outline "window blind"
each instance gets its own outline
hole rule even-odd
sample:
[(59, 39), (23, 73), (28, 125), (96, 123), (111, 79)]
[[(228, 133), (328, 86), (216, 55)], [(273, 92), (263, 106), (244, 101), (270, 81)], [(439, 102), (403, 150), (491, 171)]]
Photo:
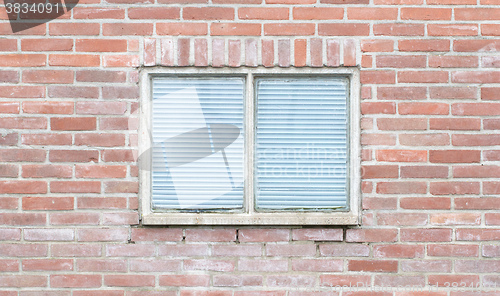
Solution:
[(255, 166), (256, 182), (256, 208), (266, 210), (311, 210), (347, 207), (347, 151), (348, 147), (347, 124), (347, 83), (343, 78), (334, 79), (258, 79), (256, 87), (257, 104), (256, 137), (256, 162)]
[(243, 204), (243, 107), (244, 82), (243, 78), (153, 78), (152, 131), (153, 144), (152, 151), (152, 209), (175, 209), (196, 210), (241, 208)]

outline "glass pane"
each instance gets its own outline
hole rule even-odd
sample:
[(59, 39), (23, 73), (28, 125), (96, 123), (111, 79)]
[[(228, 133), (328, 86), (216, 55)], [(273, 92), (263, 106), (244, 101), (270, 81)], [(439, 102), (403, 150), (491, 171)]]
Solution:
[(347, 82), (343, 79), (258, 79), (257, 84), (256, 176), (256, 209), (275, 210), (283, 210), (290, 209), (301, 210), (328, 209), (346, 207), (347, 185), (347, 147), (348, 143), (347, 128)]
[(153, 100), (152, 113), (153, 131), (152, 166), (153, 209), (174, 209), (197, 210), (243, 208), (243, 104), (244, 82), (242, 78), (213, 78), (209, 79), (169, 78), (155, 78), (153, 82)]

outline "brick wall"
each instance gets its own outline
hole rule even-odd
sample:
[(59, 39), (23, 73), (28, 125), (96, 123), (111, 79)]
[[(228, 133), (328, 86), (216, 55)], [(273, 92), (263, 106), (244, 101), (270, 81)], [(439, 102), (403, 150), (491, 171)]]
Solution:
[[(0, 221), (0, 296), (89, 296), (230, 295), (455, 296), (491, 296), (500, 294), (500, 200), (500, 132), (500, 70), (500, 1), (494, 0), (220, 0), (83, 0), (70, 12), (53, 21), (13, 34), (3, 7), (0, 16)], [(324, 67), (355, 66), (361, 68), (362, 223), (360, 227), (311, 228), (203, 227), (141, 227), (138, 208), (137, 130), (136, 124), (139, 92), (138, 73), (145, 66), (206, 66)], [(425, 293), (406, 290), (336, 291), (331, 286), (359, 283), (372, 286), (427, 285)]]

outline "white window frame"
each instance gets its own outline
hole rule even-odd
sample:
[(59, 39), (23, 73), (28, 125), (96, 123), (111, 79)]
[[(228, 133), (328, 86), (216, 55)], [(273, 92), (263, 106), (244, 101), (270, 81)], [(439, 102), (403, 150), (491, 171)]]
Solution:
[[(158, 77), (246, 77), (244, 104), (245, 111), (244, 118), (245, 139), (244, 152), (245, 171), (244, 204), (242, 211), (197, 212), (165, 211), (152, 211), (152, 188), (151, 171), (147, 169), (151, 166), (151, 159), (140, 157), (139, 190), (141, 220), (143, 225), (297, 225), (360, 225), (360, 119), (360, 77), (358, 68), (268, 68), (260, 67), (252, 68), (246, 67), (234, 68), (156, 67), (144, 69), (140, 72), (140, 79), (141, 93), (139, 117), (139, 156), (151, 147), (150, 133), (152, 125), (152, 79)], [(325, 211), (273, 211), (257, 212), (254, 208), (255, 196), (254, 191), (255, 181), (253, 176), (255, 147), (255, 79), (260, 77), (287, 78), (343, 77), (348, 79), (348, 116), (349, 120), (348, 129), (349, 138), (348, 143), (349, 162), (348, 173), (348, 201), (349, 209)]]

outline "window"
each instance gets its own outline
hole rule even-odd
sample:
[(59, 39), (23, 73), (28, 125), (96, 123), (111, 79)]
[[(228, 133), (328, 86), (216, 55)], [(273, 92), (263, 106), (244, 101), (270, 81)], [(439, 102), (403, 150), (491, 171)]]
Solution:
[(143, 224), (188, 225), (339, 225), (358, 224), (358, 197), (360, 193), (359, 156), (359, 75), (356, 69), (337, 69), (333, 74), (331, 69), (203, 69), (177, 68), (169, 72), (161, 69), (145, 71), (140, 75), (142, 84), (139, 145), (140, 165), (140, 191)]

